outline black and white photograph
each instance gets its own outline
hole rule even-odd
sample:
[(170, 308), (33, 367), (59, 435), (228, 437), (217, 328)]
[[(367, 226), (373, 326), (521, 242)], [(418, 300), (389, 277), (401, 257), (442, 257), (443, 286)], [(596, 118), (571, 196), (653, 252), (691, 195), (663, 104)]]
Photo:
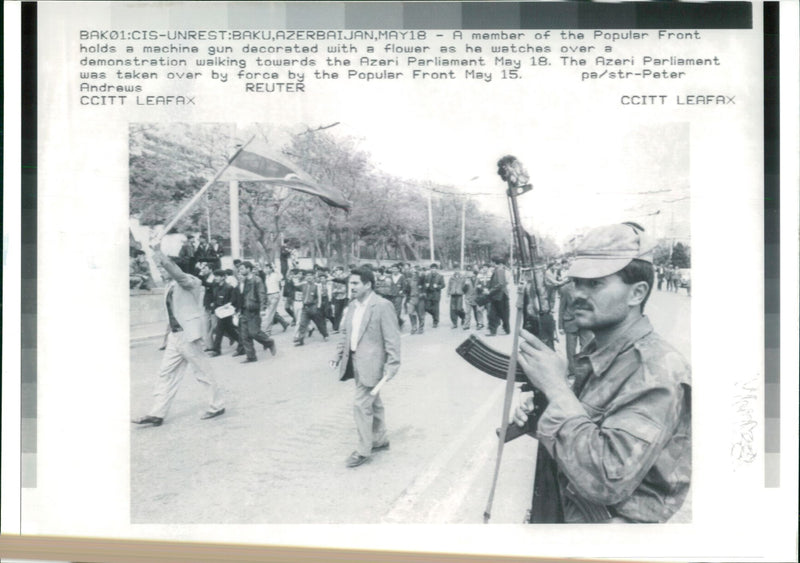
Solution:
[(745, 2), (68, 2), (6, 3), (6, 75), (20, 74), (22, 83), (6, 90), (4, 138), (22, 142), (4, 146), (3, 413), (1, 543), (38, 539), (50, 558), (94, 560), (62, 542), (110, 542), (131, 555), (176, 548), (185, 561), (237, 561), (256, 556), (337, 557), (384, 561), (391, 556), (703, 561), (785, 561), (795, 552), (797, 500), (797, 271), (797, 126), (797, 69), (783, 70), (798, 53), (797, 3)]
[[(484, 163), (464, 162), (454, 173), (476, 174), (460, 185), (402, 176), (374, 161), (369, 138), (337, 133), (347, 125), (332, 120), (314, 125), (132, 124), (130, 129), (131, 507), (132, 522), (180, 523), (479, 523), (485, 518), (479, 504), (491, 493), (504, 380), (512, 351), (516, 367), (507, 427), (508, 447), (494, 518), (507, 523), (665, 522), (690, 521), (691, 443), (691, 253), (688, 124), (663, 124), (626, 133), (608, 160), (627, 160), (604, 185), (589, 181), (582, 196), (598, 205), (563, 200), (555, 186), (535, 186), (538, 169), (561, 165), (537, 150), (530, 170), (515, 156), (488, 153)], [(578, 190), (584, 177), (566, 167), (547, 172)], [(560, 223), (549, 232), (535, 220), (557, 212)], [(457, 147), (458, 141), (445, 135), (436, 144)]]

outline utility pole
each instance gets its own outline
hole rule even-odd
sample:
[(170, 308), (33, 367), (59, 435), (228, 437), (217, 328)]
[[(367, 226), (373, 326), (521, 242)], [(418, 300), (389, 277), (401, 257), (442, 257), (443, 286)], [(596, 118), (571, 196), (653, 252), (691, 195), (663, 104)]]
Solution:
[(460, 269), (463, 271), (465, 267), (465, 220), (466, 202), (467, 198), (465, 196), (462, 201), (461, 233), (461, 242), (460, 265)]
[(207, 239), (210, 244), (212, 234), (211, 231), (210, 205), (209, 204), (208, 192), (206, 192), (205, 195), (206, 212), (207, 226)]
[(432, 192), (428, 191), (428, 203), (429, 225), (429, 233), (430, 255), (430, 259), (432, 263), (434, 260), (434, 236), (433, 231), (432, 208), (432, 200), (431, 193)]
[[(233, 259), (240, 259), (240, 236), (239, 213), (239, 182), (232, 179), (229, 183), (230, 224), (231, 255)], [(236, 144), (236, 127), (234, 124), (232, 135), (233, 144)], [(234, 150), (237, 148), (235, 145)]]

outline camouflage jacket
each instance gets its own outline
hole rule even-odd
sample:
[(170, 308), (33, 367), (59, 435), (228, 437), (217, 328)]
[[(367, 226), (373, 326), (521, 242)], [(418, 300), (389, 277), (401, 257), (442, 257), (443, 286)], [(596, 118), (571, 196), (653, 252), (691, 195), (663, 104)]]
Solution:
[(537, 437), (557, 462), (559, 485), (566, 522), (626, 521), (631, 522), (665, 522), (682, 506), (689, 488), (691, 469), (690, 367), (679, 353), (654, 332), (648, 319), (644, 316), (625, 333), (601, 349), (592, 341), (576, 357), (575, 393), (552, 399), (537, 425)]

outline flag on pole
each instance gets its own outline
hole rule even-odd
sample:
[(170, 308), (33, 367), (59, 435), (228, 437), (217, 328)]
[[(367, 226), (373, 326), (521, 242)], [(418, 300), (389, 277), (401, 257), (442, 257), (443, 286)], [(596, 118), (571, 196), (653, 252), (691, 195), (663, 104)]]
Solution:
[(220, 177), (220, 181), (238, 181), (259, 182), (275, 186), (282, 186), (318, 197), (328, 205), (346, 210), (350, 209), (351, 205), (342, 192), (336, 188), (321, 185), (295, 164), (281, 156), (275, 154), (264, 146), (252, 143), (239, 152), (231, 161), (229, 167)]

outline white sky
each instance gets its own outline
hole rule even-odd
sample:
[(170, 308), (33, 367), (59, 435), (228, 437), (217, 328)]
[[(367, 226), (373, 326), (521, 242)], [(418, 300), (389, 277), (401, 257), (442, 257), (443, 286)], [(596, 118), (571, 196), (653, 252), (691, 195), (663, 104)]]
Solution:
[[(364, 110), (365, 100), (356, 97), (329, 113), (322, 111), (302, 122), (286, 120), (281, 125), (295, 131), (340, 121), (329, 133), (361, 139), (360, 147), (371, 154), (373, 162), (385, 171), (407, 179), (428, 180), (476, 194), (496, 193), (496, 196), (474, 196), (481, 207), (503, 217), (508, 217), (504, 183), (496, 173), (496, 161), (508, 153), (520, 159), (529, 172), (534, 191), (519, 200), (525, 227), (552, 236), (559, 244), (579, 230), (609, 222), (632, 220), (640, 222), (657, 237), (668, 236), (689, 242), (689, 129), (675, 122), (647, 126), (635, 124), (591, 126), (591, 120), (574, 113), (563, 118), (558, 113), (530, 111), (527, 107), (509, 110), (485, 108), (480, 111), (480, 119), (471, 119), (472, 112), (447, 113), (442, 106), (426, 107), (423, 99), (395, 101), (395, 112), (388, 107), (376, 107), (376, 113)], [(473, 96), (476, 107), (481, 107), (482, 92), (463, 92), (462, 102)], [(666, 156), (652, 153), (665, 146), (673, 148)], [(431, 104), (429, 88), (424, 98)], [(387, 100), (397, 95), (387, 91)]]

